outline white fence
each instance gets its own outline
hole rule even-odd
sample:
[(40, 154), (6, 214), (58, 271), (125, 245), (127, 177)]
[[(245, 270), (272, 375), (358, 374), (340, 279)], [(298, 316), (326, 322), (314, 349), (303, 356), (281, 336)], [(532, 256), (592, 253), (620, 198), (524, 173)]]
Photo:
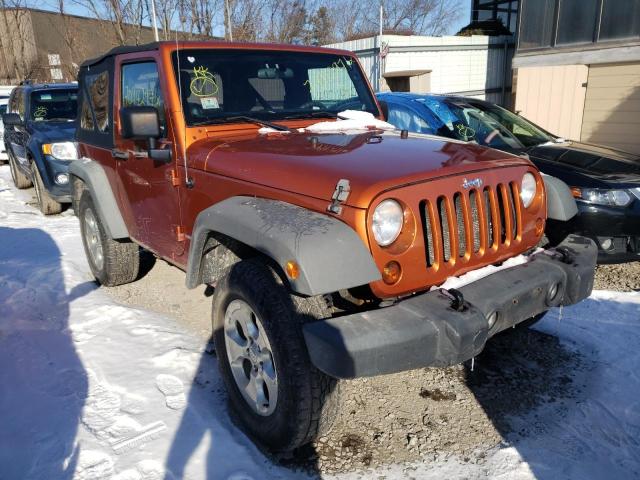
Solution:
[[(512, 37), (496, 37), (480, 36), (462, 37), (452, 36), (438, 37), (385, 35), (327, 45), (327, 47), (345, 49), (356, 53), (375, 91), (387, 89), (385, 83), (380, 81), (380, 68), (383, 74), (393, 74), (393, 72), (426, 71), (430, 72), (430, 93), (452, 93), (483, 98), (501, 104), (509, 105), (512, 79), (511, 62), (514, 52), (514, 46)], [(379, 56), (381, 40), (389, 46), (387, 57), (381, 63)]]

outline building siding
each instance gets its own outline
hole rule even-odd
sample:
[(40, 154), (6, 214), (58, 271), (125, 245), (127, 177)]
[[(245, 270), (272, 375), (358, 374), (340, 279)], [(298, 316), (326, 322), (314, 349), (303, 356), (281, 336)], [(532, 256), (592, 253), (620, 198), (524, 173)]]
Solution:
[[(419, 93), (462, 94), (490, 100), (509, 106), (511, 87), (511, 60), (514, 52), (510, 37), (496, 37), (480, 36), (462, 37), (452, 36), (438, 37), (385, 35), (381, 38), (389, 45), (389, 53), (382, 63), (383, 73), (411, 71), (430, 71), (429, 82), (422, 85), (429, 85), (428, 91), (415, 91)], [(375, 90), (388, 90), (386, 83), (379, 84), (380, 64), (378, 56), (379, 38), (378, 36), (328, 45), (328, 47), (350, 50), (356, 53)]]
[(567, 66), (551, 66), (518, 68), (517, 72), (515, 109), (524, 117), (537, 124), (554, 134), (565, 138), (577, 140), (581, 139), (582, 122), (584, 107), (588, 67), (581, 65), (569, 65)]
[(610, 146), (634, 153), (640, 154), (640, 62), (628, 64), (614, 64), (590, 66), (589, 71), (581, 139), (587, 142), (596, 143)]

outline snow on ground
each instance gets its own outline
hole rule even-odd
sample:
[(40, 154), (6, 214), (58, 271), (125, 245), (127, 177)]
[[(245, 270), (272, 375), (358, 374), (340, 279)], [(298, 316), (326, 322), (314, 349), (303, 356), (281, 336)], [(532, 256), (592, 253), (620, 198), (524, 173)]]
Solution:
[[(13, 189), (7, 166), (0, 167), (0, 480), (39, 479), (95, 479), (138, 480), (185, 478), (196, 480), (208, 478), (237, 480), (271, 478), (300, 478), (304, 474), (272, 464), (230, 421), (214, 359), (201, 340), (184, 331), (172, 318), (116, 304), (92, 283), (79, 235), (78, 222), (70, 213), (46, 218), (29, 205), (30, 194)], [(538, 328), (559, 337), (567, 347), (580, 352), (592, 366), (573, 377), (583, 392), (574, 399), (550, 399), (547, 405), (510, 421), (523, 427), (474, 463), (453, 457), (411, 465), (393, 465), (372, 471), (343, 474), (337, 478), (448, 478), (561, 479), (640, 478), (640, 294), (599, 291), (581, 305), (550, 313)]]

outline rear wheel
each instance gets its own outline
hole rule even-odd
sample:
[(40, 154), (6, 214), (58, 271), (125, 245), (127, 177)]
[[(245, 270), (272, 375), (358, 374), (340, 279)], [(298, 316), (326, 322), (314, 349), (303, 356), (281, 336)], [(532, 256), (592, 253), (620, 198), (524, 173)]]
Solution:
[(34, 188), (36, 195), (38, 206), (41, 212), (45, 215), (59, 214), (62, 210), (62, 205), (51, 197), (49, 193), (44, 186), (42, 179), (36, 164), (32, 161), (31, 168)]
[(27, 176), (22, 173), (16, 163), (16, 161), (11, 152), (8, 152), (9, 162), (11, 175), (15, 186), (19, 189), (24, 189), (28, 188), (32, 186), (32, 182)]
[(106, 235), (104, 227), (96, 210), (89, 190), (84, 190), (80, 198), (78, 215), (80, 220), (81, 234), (86, 255), (93, 275), (100, 284), (107, 286), (116, 286), (132, 282), (136, 279), (139, 271), (140, 257), (139, 247), (129, 240), (121, 241), (113, 239)]
[(242, 427), (255, 439), (273, 451), (288, 451), (307, 443), (330, 429), (338, 410), (338, 386), (336, 380), (325, 375), (312, 365), (307, 352), (301, 328), (304, 322), (328, 316), (328, 309), (321, 298), (316, 297), (301, 299), (289, 295), (286, 288), (270, 268), (257, 260), (245, 260), (234, 265), (216, 286), (212, 310), (215, 346), (221, 373), (227, 388), (230, 405)]

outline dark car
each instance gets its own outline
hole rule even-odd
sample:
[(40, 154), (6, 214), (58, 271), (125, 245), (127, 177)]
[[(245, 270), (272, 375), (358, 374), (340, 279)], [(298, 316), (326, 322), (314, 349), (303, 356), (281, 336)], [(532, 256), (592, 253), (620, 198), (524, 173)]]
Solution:
[(636, 260), (640, 259), (640, 156), (605, 147), (559, 138), (518, 115), (490, 102), (464, 97), (399, 93), (380, 93), (377, 98), (386, 104), (389, 122), (399, 128), (414, 132), (448, 137), (471, 142), (521, 155), (527, 155), (543, 173), (558, 178), (570, 186), (580, 213), (568, 222), (549, 221), (547, 232), (550, 237), (564, 238), (568, 232), (579, 233), (595, 240), (599, 248), (600, 263)]
[(44, 215), (59, 213), (62, 209), (62, 204), (71, 202), (68, 169), (69, 161), (77, 159), (77, 148), (74, 142), (77, 111), (77, 84), (25, 84), (14, 89), (9, 100), (7, 113), (3, 115), (4, 137), (13, 180), (17, 188), (28, 188), (34, 186), (39, 207)]

